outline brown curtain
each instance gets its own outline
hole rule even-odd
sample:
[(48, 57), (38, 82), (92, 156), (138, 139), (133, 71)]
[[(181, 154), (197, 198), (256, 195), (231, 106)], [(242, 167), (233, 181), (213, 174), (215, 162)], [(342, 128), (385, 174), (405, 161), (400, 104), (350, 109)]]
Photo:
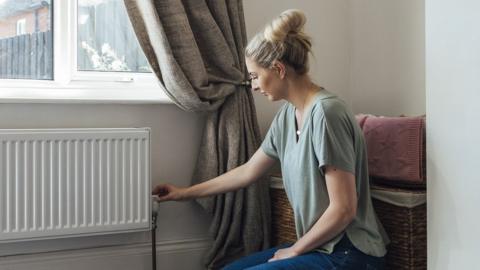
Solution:
[[(246, 162), (259, 147), (260, 138), (252, 94), (243, 83), (247, 77), (247, 73), (244, 60), (244, 47), (246, 43), (246, 36), (242, 0), (124, 0), (131, 21), (142, 48), (152, 68), (168, 95), (178, 106), (187, 111), (208, 113), (194, 178), (195, 182), (204, 181), (230, 170)], [(211, 232), (214, 238), (213, 246), (204, 261), (209, 269), (217, 269), (233, 259), (268, 247), (270, 235), (270, 203), (268, 191), (268, 181), (262, 180), (245, 189), (209, 198), (199, 200), (200, 204), (212, 215)]]

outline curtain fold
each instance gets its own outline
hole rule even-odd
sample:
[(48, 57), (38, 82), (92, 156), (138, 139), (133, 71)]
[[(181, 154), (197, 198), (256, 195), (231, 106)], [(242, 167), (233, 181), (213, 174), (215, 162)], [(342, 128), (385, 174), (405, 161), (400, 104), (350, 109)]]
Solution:
[[(156, 76), (170, 98), (183, 110), (194, 112), (206, 112), (206, 124), (194, 175), (194, 182), (201, 182), (217, 176), (246, 162), (260, 146), (260, 137), (252, 94), (243, 83), (247, 77), (244, 55), (246, 36), (242, 0), (124, 0), (131, 21), (141, 46)], [(217, 269), (233, 259), (268, 247), (270, 239), (270, 204), (267, 180), (261, 180), (249, 187), (238, 191), (202, 199), (197, 201), (213, 216), (210, 231), (214, 238), (213, 246), (204, 260), (209, 269)]]

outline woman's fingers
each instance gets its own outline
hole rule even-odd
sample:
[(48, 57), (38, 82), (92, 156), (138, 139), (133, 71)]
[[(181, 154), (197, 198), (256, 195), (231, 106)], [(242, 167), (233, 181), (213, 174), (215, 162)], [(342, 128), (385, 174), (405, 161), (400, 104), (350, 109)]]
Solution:
[(272, 262), (278, 260), (277, 255), (278, 257), (278, 249), (274, 254), (274, 256), (268, 260), (268, 262)]
[(160, 184), (156, 186), (155, 186), (153, 190), (152, 191), (152, 195), (157, 195), (163, 193), (164, 193), (165, 189), (165, 185), (167, 184)]
[(176, 186), (169, 184), (160, 184), (155, 187), (152, 192), (152, 195), (156, 195), (156, 201), (160, 202), (164, 201), (175, 200), (182, 200), (181, 191), (182, 189), (176, 187)]
[(155, 187), (152, 191), (152, 195), (156, 195), (156, 200), (159, 201), (164, 201), (169, 199), (171, 194), (172, 189), (171, 185), (167, 184), (160, 184), (156, 186)]
[(156, 196), (154, 197), (155, 201), (160, 202), (169, 201), (173, 199), (169, 196), (167, 195), (165, 196)]

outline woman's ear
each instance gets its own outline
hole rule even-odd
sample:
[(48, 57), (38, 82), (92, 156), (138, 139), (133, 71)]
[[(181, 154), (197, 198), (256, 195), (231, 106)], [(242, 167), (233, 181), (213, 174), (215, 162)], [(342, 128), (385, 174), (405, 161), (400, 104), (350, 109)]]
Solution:
[(286, 75), (286, 68), (285, 64), (277, 60), (275, 60), (272, 65), (272, 68), (278, 75), (281, 79), (284, 79)]

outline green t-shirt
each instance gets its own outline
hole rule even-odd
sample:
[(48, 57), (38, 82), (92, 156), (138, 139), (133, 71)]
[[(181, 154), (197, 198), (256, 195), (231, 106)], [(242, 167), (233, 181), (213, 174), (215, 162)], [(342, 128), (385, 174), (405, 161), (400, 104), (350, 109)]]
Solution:
[(347, 227), (344, 232), (333, 239), (316, 248), (320, 251), (331, 253), (335, 246), (345, 233), (356, 248), (369, 255), (380, 257), (386, 254), (386, 245), (389, 241), (387, 236), (374, 211), (370, 195), (366, 148), (362, 132), (353, 115), (346, 107), (343, 101), (331, 93), (325, 90), (321, 90), (316, 95), (309, 108), (304, 115), (304, 123), (297, 142), (296, 129), (295, 107), (289, 103), (285, 104), (276, 115), (261, 147), (267, 156), (280, 160), (285, 190), (294, 212), (297, 236), (301, 238), (317, 222), (329, 205), (329, 198), (323, 171), (326, 164), (355, 174), (358, 205), (356, 217)]

